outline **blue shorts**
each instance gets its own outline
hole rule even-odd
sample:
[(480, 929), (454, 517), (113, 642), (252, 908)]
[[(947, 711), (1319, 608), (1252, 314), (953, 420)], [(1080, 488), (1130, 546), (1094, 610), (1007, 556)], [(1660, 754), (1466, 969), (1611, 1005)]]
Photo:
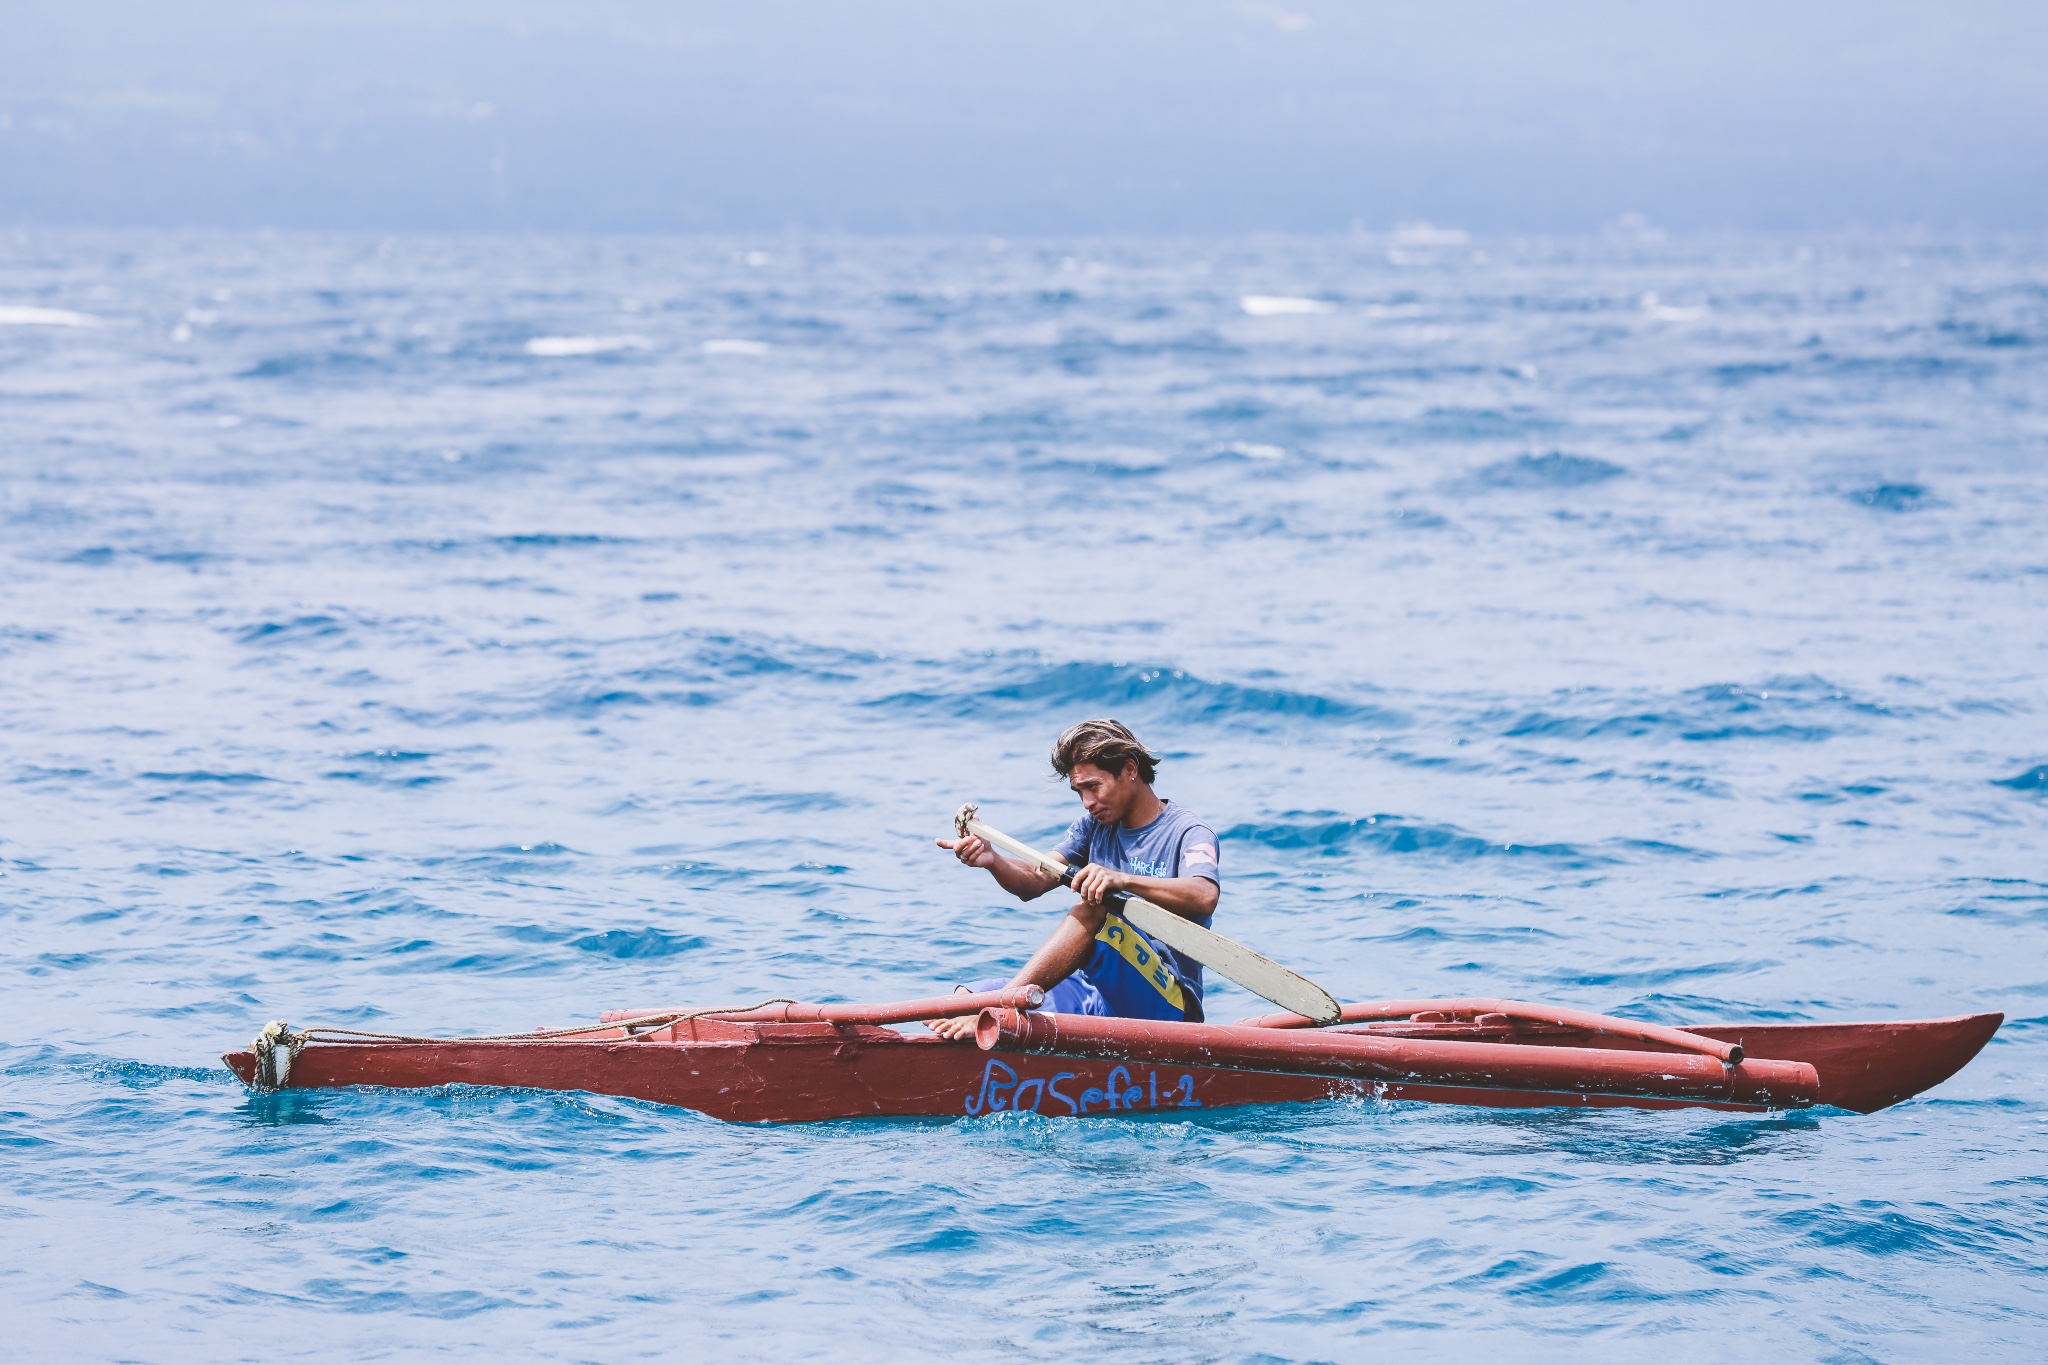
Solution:
[[(1083, 1015), (1110, 1016), (1112, 1012), (1102, 994), (1089, 979), (1084, 971), (1077, 971), (1047, 991), (1039, 1011)], [(969, 991), (976, 993), (999, 991), (1008, 986), (1010, 978), (987, 978), (964, 983)]]

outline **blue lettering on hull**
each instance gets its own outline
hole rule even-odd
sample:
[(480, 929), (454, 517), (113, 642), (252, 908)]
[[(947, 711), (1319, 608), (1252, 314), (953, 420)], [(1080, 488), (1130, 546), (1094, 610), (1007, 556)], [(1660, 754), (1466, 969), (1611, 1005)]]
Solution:
[[(978, 1085), (964, 1097), (963, 1110), (969, 1116), (1007, 1111), (1040, 1113), (1047, 1099), (1065, 1106), (1063, 1114), (1075, 1116), (1137, 1110), (1203, 1108), (1194, 1095), (1194, 1076), (1186, 1072), (1169, 1078), (1162, 1094), (1159, 1072), (1147, 1070), (1142, 1081), (1134, 1077), (1128, 1067), (1119, 1064), (1110, 1071), (1100, 1086), (1090, 1086), (1074, 1094), (1062, 1089), (1060, 1083), (1084, 1078), (1074, 1071), (1061, 1071), (1049, 1076), (1021, 1076), (1017, 1070), (1001, 1060), (989, 1058)], [(1050, 1112), (1061, 1116), (1062, 1111), (1056, 1108)]]

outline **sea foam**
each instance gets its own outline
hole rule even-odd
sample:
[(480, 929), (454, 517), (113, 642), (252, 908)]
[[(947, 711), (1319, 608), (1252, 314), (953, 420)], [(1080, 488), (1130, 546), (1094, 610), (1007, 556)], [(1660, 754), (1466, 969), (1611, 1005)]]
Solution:
[(94, 327), (102, 325), (102, 320), (92, 315), (68, 310), (27, 306), (0, 305), (0, 325), (80, 327)]
[(1249, 294), (1241, 297), (1239, 305), (1245, 314), (1256, 317), (1320, 315), (1335, 312), (1335, 304), (1323, 300), (1305, 297)]
[(527, 354), (542, 357), (570, 357), (598, 355), (622, 351), (651, 349), (653, 343), (649, 338), (636, 335), (617, 335), (613, 336), (545, 336), (532, 338), (525, 343), (524, 349)]

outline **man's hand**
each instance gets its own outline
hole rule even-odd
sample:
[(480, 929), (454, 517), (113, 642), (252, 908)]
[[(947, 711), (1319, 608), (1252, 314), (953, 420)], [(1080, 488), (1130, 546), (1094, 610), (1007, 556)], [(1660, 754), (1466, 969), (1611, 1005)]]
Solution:
[(1101, 905), (1107, 895), (1113, 892), (1130, 890), (1130, 881), (1126, 875), (1096, 864), (1090, 864), (1076, 874), (1070, 885), (1072, 890), (1091, 906)]
[(935, 842), (939, 847), (951, 851), (962, 865), (987, 869), (1005, 890), (1025, 901), (1033, 900), (1060, 883), (1058, 877), (1033, 864), (1004, 857), (987, 841), (977, 835), (966, 835), (957, 839), (938, 838)]
[(1000, 856), (991, 845), (977, 836), (970, 835), (956, 840), (940, 838), (936, 840), (938, 846), (952, 851), (962, 864), (973, 867), (994, 868)]

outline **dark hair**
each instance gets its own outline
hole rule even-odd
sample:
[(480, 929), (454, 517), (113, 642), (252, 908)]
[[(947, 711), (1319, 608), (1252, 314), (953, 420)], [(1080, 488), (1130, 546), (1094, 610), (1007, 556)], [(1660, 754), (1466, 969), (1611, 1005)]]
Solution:
[(1126, 726), (1113, 719), (1103, 718), (1083, 721), (1067, 729), (1057, 740), (1051, 755), (1052, 766), (1061, 777), (1070, 776), (1074, 766), (1085, 763), (1115, 774), (1120, 773), (1127, 762), (1136, 762), (1139, 778), (1148, 785), (1154, 781), (1158, 756), (1147, 749)]

